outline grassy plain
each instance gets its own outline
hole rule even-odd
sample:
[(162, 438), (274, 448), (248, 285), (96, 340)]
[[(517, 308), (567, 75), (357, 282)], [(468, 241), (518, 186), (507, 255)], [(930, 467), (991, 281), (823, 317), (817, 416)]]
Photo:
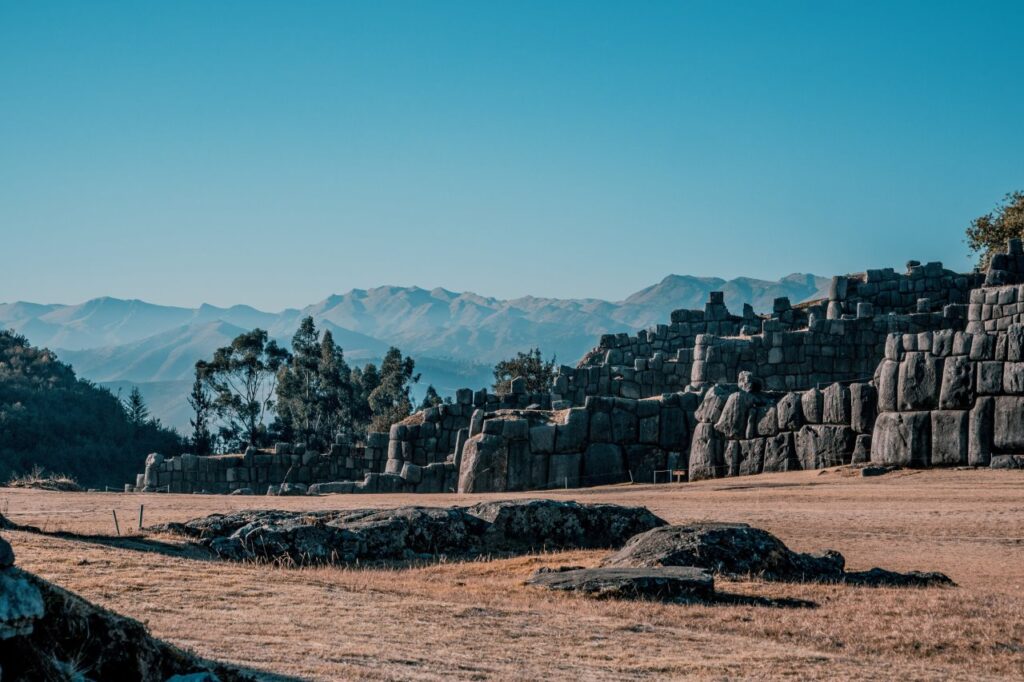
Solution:
[[(527, 588), (521, 582), (540, 566), (596, 564), (605, 552), (572, 552), (394, 570), (343, 568), (291, 569), (210, 561), (190, 550), (147, 551), (147, 543), (133, 541), (140, 503), (145, 505), (145, 525), (246, 508), (318, 509), (467, 504), (484, 499), (537, 496), (526, 494), (457, 496), (387, 495), (287, 498), (79, 493), (0, 488), (0, 508), (14, 521), (56, 531), (103, 536), (90, 538), (7, 532), (20, 565), (109, 608), (144, 621), (154, 634), (207, 657), (242, 664), (281, 679), (440, 679), (618, 680), (664, 678), (1024, 679), (1024, 471), (907, 471), (866, 479), (839, 469), (749, 477), (678, 485), (616, 486), (545, 494), (551, 498), (643, 505), (672, 523), (700, 520), (743, 521), (770, 530), (798, 551), (835, 549), (845, 554), (849, 569), (939, 570), (958, 582), (958, 588), (901, 589), (718, 580), (718, 589), (732, 593), (811, 600), (817, 608), (774, 608), (739, 605), (686, 606), (589, 600)], [(115, 510), (125, 537), (113, 540)]]

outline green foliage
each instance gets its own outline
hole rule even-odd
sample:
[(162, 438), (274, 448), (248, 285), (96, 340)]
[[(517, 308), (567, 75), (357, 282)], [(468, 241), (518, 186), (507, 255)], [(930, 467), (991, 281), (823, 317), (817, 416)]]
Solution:
[(266, 331), (258, 328), (235, 337), (230, 345), (217, 349), (211, 361), (199, 361), (196, 365), (197, 372), (214, 396), (214, 405), (222, 422), (221, 435), (229, 449), (240, 449), (243, 443), (259, 445), (267, 441), (266, 416), (273, 407), (278, 371), (289, 358), (288, 351), (269, 338)]
[(133, 386), (130, 392), (129, 397), (125, 402), (125, 409), (128, 419), (134, 426), (139, 427), (143, 425), (149, 421), (149, 411), (137, 386)]
[(997, 204), (993, 211), (977, 218), (972, 221), (966, 232), (968, 246), (979, 258), (979, 268), (985, 269), (993, 253), (998, 253), (1006, 248), (1007, 239), (1024, 237), (1024, 191), (1017, 191), (1006, 194), (1001, 204)]
[(352, 432), (354, 391), (351, 371), (345, 360), (342, 348), (335, 343), (329, 330), (324, 331), (322, 338), (316, 328), (312, 317), (305, 317), (292, 340), (292, 355), (287, 364), (279, 370), (277, 389), (277, 419), (275, 430), (290, 440), (297, 440), (311, 447), (323, 448), (333, 442), (336, 435)]
[(447, 397), (443, 400), (436, 390), (433, 385), (429, 385), (427, 389), (423, 400), (418, 409), (422, 410), (431, 408), (443, 404), (451, 404), (452, 402), (451, 398)]
[(548, 361), (544, 361), (540, 348), (533, 348), (525, 353), (520, 352), (513, 358), (498, 362), (493, 371), (495, 382), (493, 386), (494, 392), (499, 395), (508, 394), (511, 390), (511, 380), (523, 376), (526, 380), (528, 393), (537, 393), (549, 390), (556, 373), (556, 360), (554, 356)]
[(391, 425), (410, 415), (412, 411), (411, 386), (419, 381), (420, 375), (414, 374), (415, 362), (411, 357), (404, 357), (398, 348), (391, 347), (383, 359), (380, 371), (379, 384), (368, 394), (368, 402), (372, 415), (370, 423), (371, 431), (387, 432)]
[(190, 421), (193, 431), (190, 443), (193, 453), (199, 455), (207, 455), (212, 452), (214, 439), (211, 430), (211, 420), (214, 415), (214, 406), (212, 397), (206, 388), (198, 370), (192, 388), (187, 400), (195, 415)]
[(108, 391), (76, 377), (71, 367), (59, 361), (52, 351), (31, 346), (25, 337), (6, 331), (0, 331), (0, 481), (41, 467), (72, 476), (86, 486), (120, 485), (134, 481), (147, 453), (155, 451), (171, 456), (181, 453), (182, 444), (179, 436), (151, 419), (138, 425), (131, 422), (121, 401)]

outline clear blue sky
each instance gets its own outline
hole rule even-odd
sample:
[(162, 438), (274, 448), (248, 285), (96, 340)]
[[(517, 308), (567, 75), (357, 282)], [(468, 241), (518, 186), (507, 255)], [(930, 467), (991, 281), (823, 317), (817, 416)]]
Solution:
[(671, 273), (774, 278), (796, 271), (830, 274), (929, 259), (968, 269), (963, 227), (1011, 190), (1024, 188), (1024, 3), (708, 2), (211, 2), (5, 2), (0, 12), (0, 301), (74, 302), (105, 294), (182, 305), (246, 303), (269, 309), (308, 304), (335, 292), (384, 284), (436, 286), (507, 297), (527, 294), (618, 299)]

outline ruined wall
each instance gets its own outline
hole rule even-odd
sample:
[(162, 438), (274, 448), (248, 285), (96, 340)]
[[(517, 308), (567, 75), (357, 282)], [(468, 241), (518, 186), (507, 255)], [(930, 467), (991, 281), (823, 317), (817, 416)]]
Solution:
[(605, 397), (588, 397), (584, 406), (561, 410), (510, 410), (489, 414), (473, 427), (461, 453), (459, 492), (534, 490), (600, 485), (626, 481), (653, 482), (655, 471), (683, 467), (695, 410), (700, 396), (696, 393), (677, 393), (643, 400)]
[[(1024, 325), (1010, 324), (1007, 328), (994, 334), (937, 332), (933, 334), (892, 336), (887, 344), (886, 358), (879, 366), (875, 379), (878, 392), (879, 413), (872, 441), (871, 461), (882, 464), (917, 467), (966, 465), (1005, 468), (1024, 468), (1024, 374)], [(1010, 287), (984, 291), (998, 297), (1001, 291), (1017, 289)]]
[(229, 493), (236, 490), (249, 489), (258, 494), (264, 494), (270, 486), (286, 483), (310, 484), (348, 479), (364, 479), (367, 475), (380, 473), (384, 470), (387, 441), (387, 434), (369, 434), (366, 445), (334, 444), (328, 453), (318, 453), (305, 450), (304, 446), (279, 442), (273, 452), (249, 448), (244, 455), (197, 456), (190, 454), (167, 458), (155, 453), (148, 457), (144, 473), (137, 475), (136, 490), (148, 492), (164, 488), (173, 493)]
[(711, 478), (821, 468), (868, 460), (871, 434), (875, 418), (875, 390), (870, 384), (858, 383), (846, 386), (836, 382), (822, 391), (815, 388), (801, 392), (780, 393), (758, 391), (748, 378), (742, 390), (736, 386), (716, 385), (709, 389), (695, 415), (697, 422), (691, 441), (688, 462), (688, 477), (691, 481)]
[(897, 273), (891, 268), (867, 271), (863, 273), (834, 277), (830, 288), (827, 315), (828, 319), (839, 319), (844, 315), (863, 316), (892, 313), (903, 314), (940, 311), (948, 304), (966, 304), (971, 289), (980, 286), (984, 278), (978, 273), (962, 274), (943, 268), (942, 262), (933, 262), (922, 265), (915, 261), (911, 261), (905, 274)]

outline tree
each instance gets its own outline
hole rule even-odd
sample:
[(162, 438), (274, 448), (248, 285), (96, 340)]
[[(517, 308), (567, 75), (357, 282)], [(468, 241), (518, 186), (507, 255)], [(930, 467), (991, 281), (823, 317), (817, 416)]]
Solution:
[(334, 341), (330, 330), (325, 330), (321, 339), (311, 316), (302, 320), (292, 342), (292, 356), (279, 372), (277, 388), (278, 430), (312, 447), (322, 447), (332, 443), (336, 435), (351, 431), (353, 390), (351, 371), (344, 358), (343, 350)]
[(264, 421), (269, 411), (273, 409), (278, 370), (289, 357), (288, 351), (269, 338), (266, 331), (258, 328), (235, 337), (230, 345), (217, 349), (211, 361), (199, 361), (196, 366), (197, 371), (214, 395), (214, 404), (225, 423), (220, 430), (228, 445), (241, 447), (242, 440), (251, 445), (257, 445), (263, 442), (266, 432)]
[(352, 424), (357, 436), (363, 437), (369, 428), (373, 415), (370, 405), (369, 397), (380, 384), (380, 374), (375, 364), (369, 362), (362, 369), (356, 368), (352, 370), (351, 381), (353, 389), (353, 396), (351, 410)]
[(212, 397), (207, 390), (200, 373), (197, 369), (195, 378), (191, 392), (187, 399), (194, 412), (194, 417), (189, 421), (194, 431), (190, 442), (195, 455), (206, 455), (212, 453), (213, 443), (213, 436), (210, 430), (210, 422), (213, 415), (214, 405)]
[(991, 255), (1006, 248), (1007, 239), (1024, 237), (1024, 191), (1017, 191), (1006, 194), (1001, 204), (997, 204), (994, 211), (972, 220), (966, 232), (968, 246), (978, 257), (978, 265), (981, 270), (987, 268)]
[(433, 386), (434, 385), (428, 385), (424, 398), (420, 405), (419, 409), (422, 410), (432, 408), (444, 403), (451, 404), (451, 398), (447, 396), (444, 400), (441, 397)]
[(495, 380), (493, 389), (497, 395), (504, 395), (511, 392), (511, 380), (520, 377), (526, 378), (527, 391), (531, 393), (539, 393), (549, 390), (555, 374), (556, 357), (552, 356), (551, 360), (544, 362), (540, 348), (533, 348), (525, 353), (519, 351), (515, 357), (497, 363), (494, 368), (493, 373)]
[(420, 374), (414, 374), (415, 362), (411, 357), (404, 357), (398, 348), (392, 346), (383, 359), (380, 370), (380, 384), (369, 393), (368, 402), (372, 415), (370, 427), (374, 431), (387, 431), (391, 425), (407, 417), (412, 412), (411, 385), (419, 382)]
[(149, 420), (149, 411), (137, 386), (133, 386), (128, 398), (124, 403), (125, 411), (129, 422), (135, 426), (140, 427), (146, 424)]

